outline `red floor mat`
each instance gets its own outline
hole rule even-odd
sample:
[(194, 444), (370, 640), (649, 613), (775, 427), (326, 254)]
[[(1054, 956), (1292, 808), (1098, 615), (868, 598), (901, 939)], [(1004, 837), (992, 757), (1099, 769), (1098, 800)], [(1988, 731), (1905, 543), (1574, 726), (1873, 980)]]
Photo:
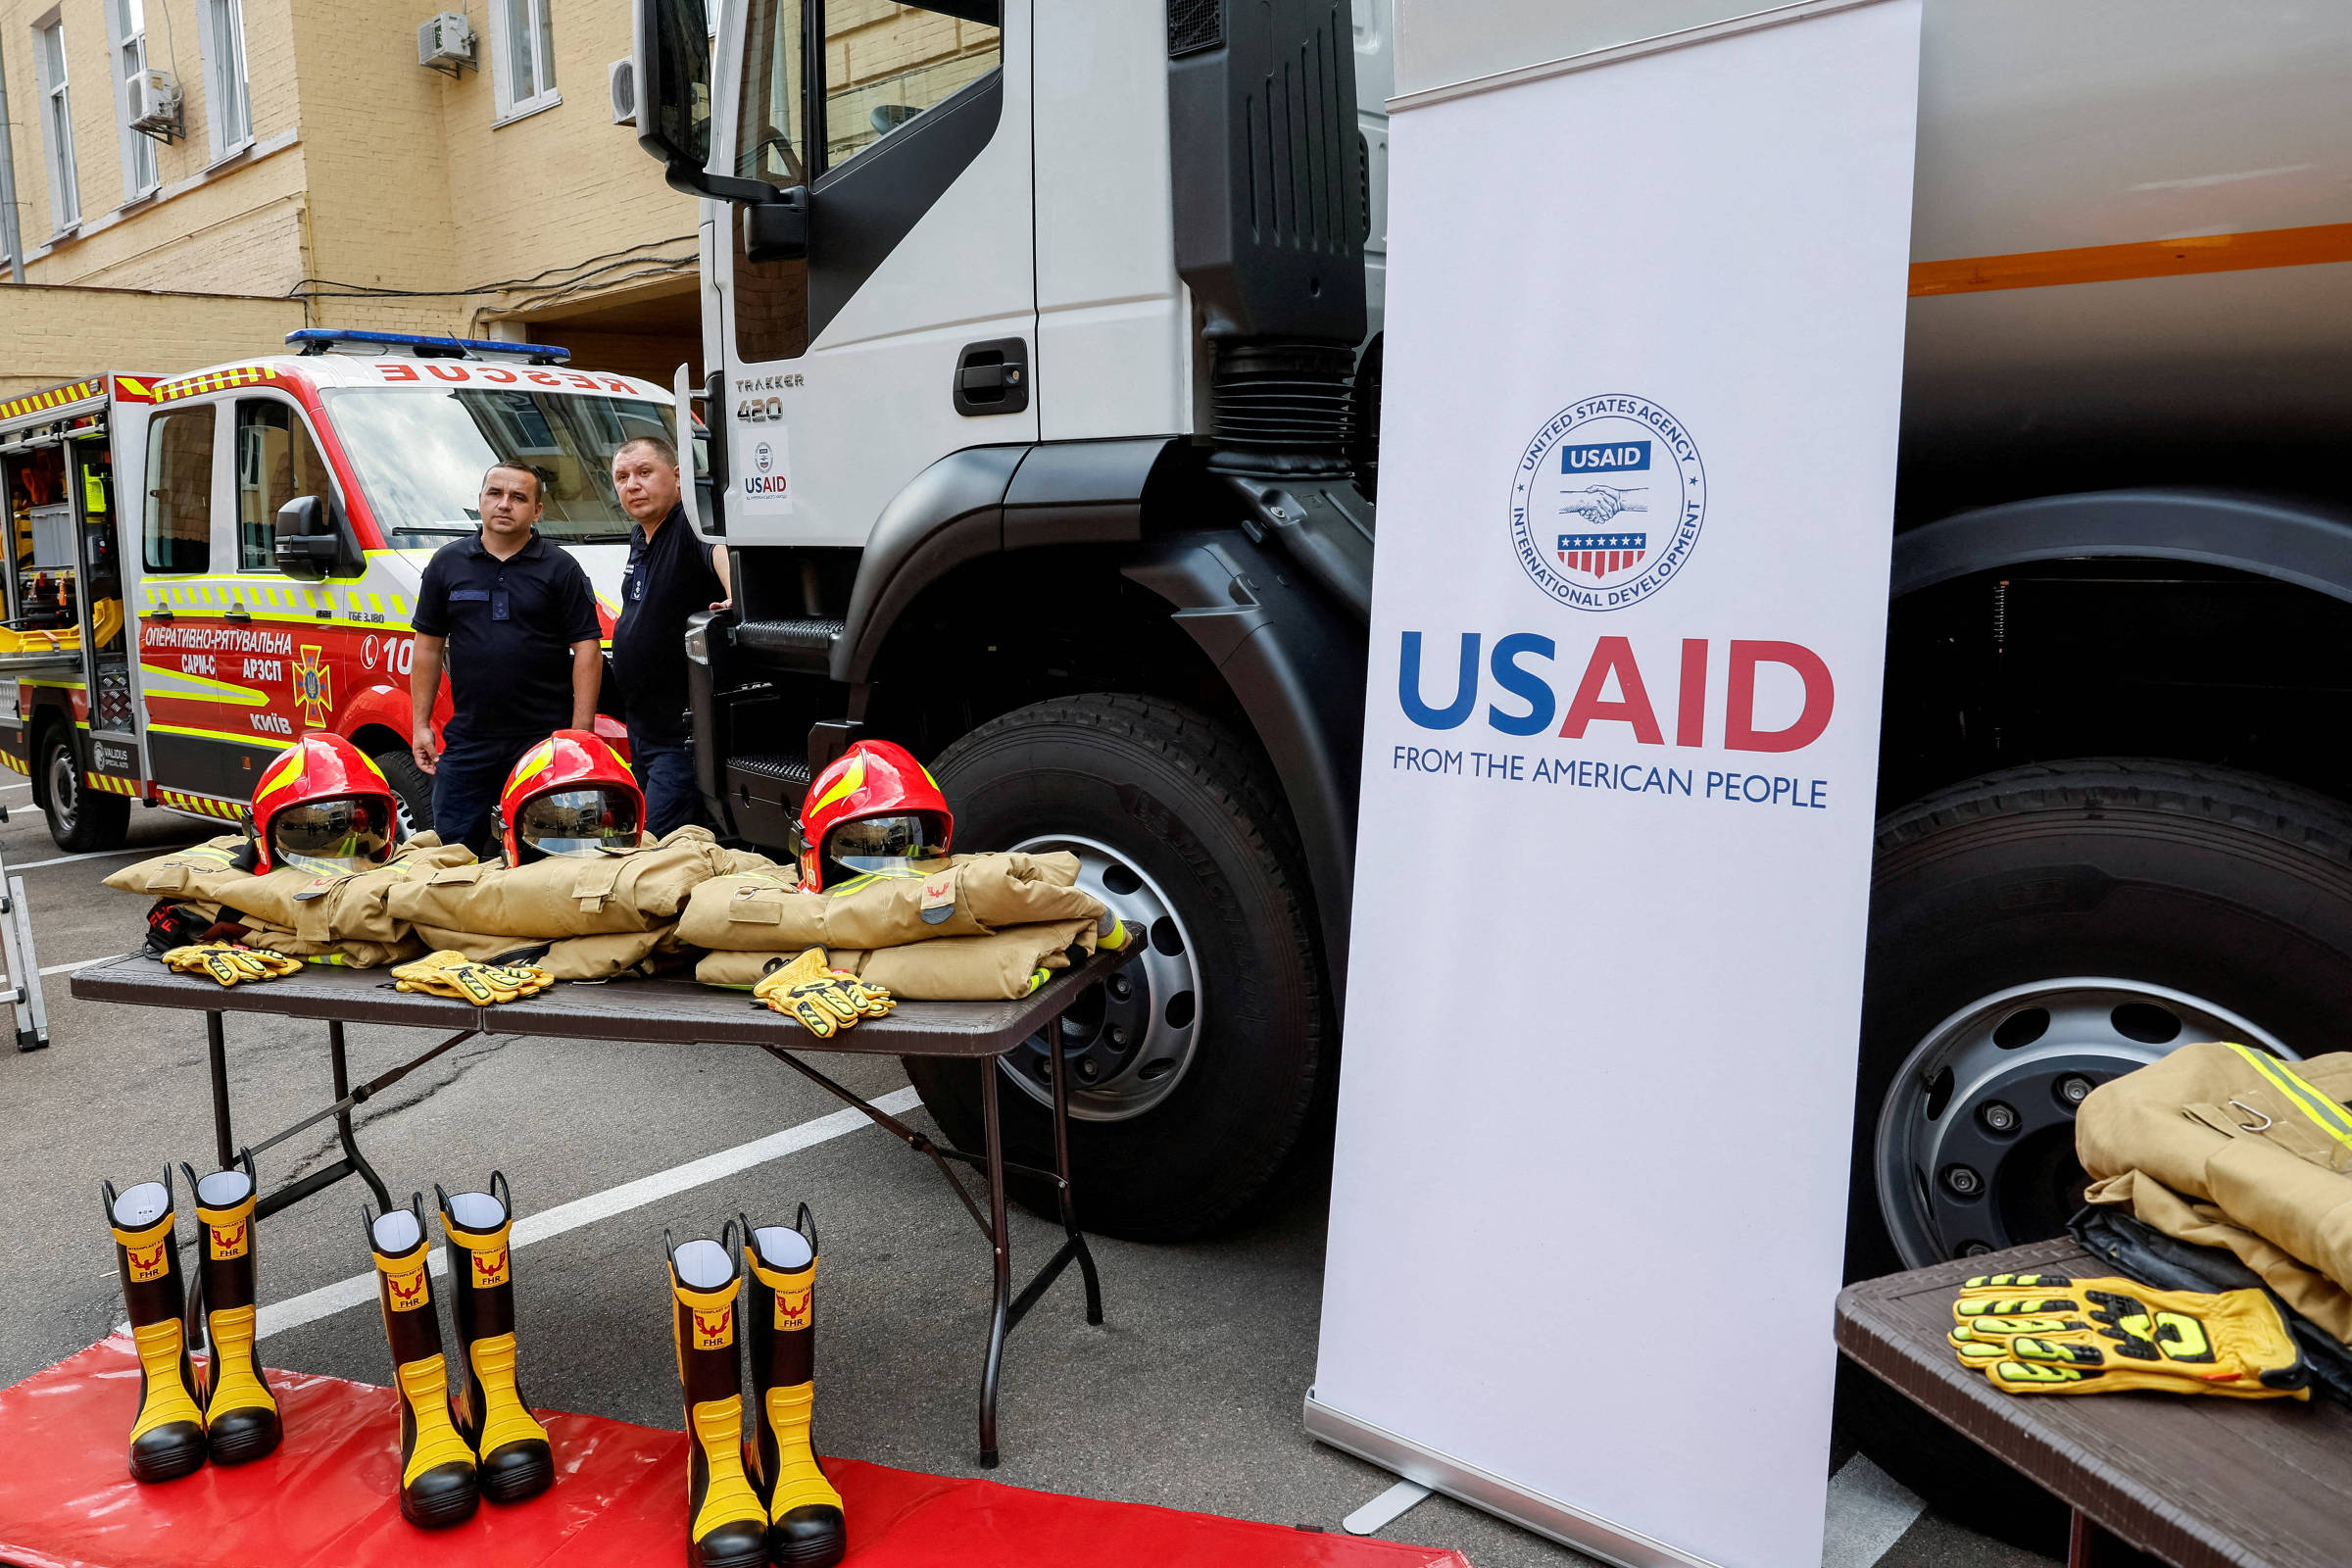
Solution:
[[(242, 1468), (208, 1467), (184, 1480), (146, 1488), (128, 1480), (122, 1455), (139, 1379), (127, 1338), (108, 1339), (0, 1394), (0, 1560), (26, 1568), (416, 1568), (420, 1548), (451, 1568), (522, 1568), (562, 1558), (564, 1568), (618, 1568), (678, 1562), (684, 1554), (684, 1435), (565, 1412), (545, 1415), (558, 1454), (558, 1484), (540, 1498), (507, 1508), (485, 1504), (467, 1525), (432, 1534), (412, 1529), (397, 1513), (397, 1413), (391, 1390), (329, 1378), (272, 1371), (288, 1436), (276, 1454)], [(1059, 1496), (975, 1480), (956, 1480), (833, 1459), (827, 1470), (846, 1498), (851, 1563), (863, 1567), (1094, 1568), (1132, 1562), (1155, 1568), (1469, 1568), (1459, 1553), (1144, 1506)]]

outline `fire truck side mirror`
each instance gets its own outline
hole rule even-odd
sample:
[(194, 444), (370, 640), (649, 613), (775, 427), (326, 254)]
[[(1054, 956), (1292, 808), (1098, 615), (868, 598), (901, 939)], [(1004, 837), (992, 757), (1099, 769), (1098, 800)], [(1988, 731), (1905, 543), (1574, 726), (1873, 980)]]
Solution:
[(290, 500), (278, 512), (274, 522), (273, 559), (276, 568), (287, 577), (315, 582), (328, 575), (355, 575), (360, 568), (352, 559), (343, 530), (324, 498), (307, 494)]

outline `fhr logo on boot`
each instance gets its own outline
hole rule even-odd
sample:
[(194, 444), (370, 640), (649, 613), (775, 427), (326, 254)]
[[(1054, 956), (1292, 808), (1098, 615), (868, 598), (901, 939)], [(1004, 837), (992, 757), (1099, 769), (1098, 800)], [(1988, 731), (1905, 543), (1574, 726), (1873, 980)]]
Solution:
[(426, 1306), (429, 1301), (426, 1272), (428, 1262), (421, 1251), (405, 1272), (386, 1271), (387, 1296), (392, 1309), (396, 1311), (412, 1311)]
[(694, 1309), (691, 1314), (693, 1319), (694, 1348), (700, 1350), (727, 1348), (733, 1342), (733, 1307), (731, 1303), (712, 1310)]
[(478, 1289), (488, 1289), (508, 1284), (511, 1277), (509, 1250), (503, 1246), (497, 1249), (470, 1252), (471, 1284)]
[(216, 1260), (228, 1260), (246, 1256), (250, 1244), (250, 1221), (242, 1219), (223, 1224), (208, 1224), (210, 1257)]
[(1584, 611), (1609, 612), (1647, 599), (1682, 569), (1697, 541), (1705, 510), (1705, 476), (1697, 450), (1679, 420), (1645, 398), (1612, 394), (1582, 400), (1552, 416), (1526, 444), (1515, 469), (1509, 510), (1514, 554), (1533, 581), (1559, 603)]
[(163, 1278), (169, 1272), (168, 1257), (172, 1243), (168, 1236), (147, 1249), (125, 1246), (125, 1254), (129, 1267), (129, 1276), (132, 1283), (147, 1283)]
[(773, 1327), (778, 1330), (798, 1330), (809, 1327), (813, 1278), (812, 1274), (809, 1281), (797, 1287), (779, 1288), (774, 1295)]

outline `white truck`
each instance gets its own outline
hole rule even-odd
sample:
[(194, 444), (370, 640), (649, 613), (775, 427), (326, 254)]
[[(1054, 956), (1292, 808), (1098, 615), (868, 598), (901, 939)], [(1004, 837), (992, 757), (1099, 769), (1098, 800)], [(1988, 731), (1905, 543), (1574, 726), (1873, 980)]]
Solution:
[[(736, 612), (694, 630), (698, 763), (708, 805), (735, 834), (780, 846), (809, 771), (860, 731), (901, 739), (932, 761), (970, 846), (1075, 848), (1093, 884), (1154, 932), (1152, 958), (1066, 1029), (1086, 1222), (1117, 1234), (1171, 1237), (1225, 1220), (1268, 1186), (1331, 1094), (1345, 962), (1378, 458), (1391, 18), (1386, 0), (636, 0), (640, 139), (701, 210), (715, 515), (736, 563)], [(2339, 505), (2352, 402), (2352, 11), (2273, 0), (1927, 0), (1910, 328), (1869, 997), (1858, 1095), (1851, 1265), (1867, 1273), (2052, 1234), (2080, 1199), (2070, 1114), (2088, 1087), (2186, 1040), (2225, 1034), (2297, 1054), (2335, 1048), (2352, 972), (2352, 787), (2339, 766), (2352, 619), (2352, 519)], [(910, 1065), (929, 1109), (959, 1140), (978, 1133), (974, 1072)], [(1009, 1136), (1043, 1151), (1042, 1042), (1010, 1060)], [(1544, 174), (1574, 201), (1573, 159)], [(1443, 1045), (1477, 1072), (1476, 1040)]]
[(75, 853), (121, 845), (133, 802), (225, 822), (241, 821), (259, 771), (304, 732), (331, 729), (379, 760), (414, 824), (430, 824), (430, 783), (410, 758), (412, 613), (419, 573), (434, 549), (479, 525), (473, 507), (483, 470), (496, 460), (531, 466), (547, 487), (542, 531), (582, 558), (609, 636), (630, 523), (610, 482), (611, 454), (633, 435), (678, 433), (673, 393), (624, 376), (568, 368), (561, 347), (312, 327), (290, 334), (286, 350), (166, 377), (112, 371), (0, 402), (0, 485), (13, 516), (0, 642), (0, 766), (27, 776), (57, 844)]

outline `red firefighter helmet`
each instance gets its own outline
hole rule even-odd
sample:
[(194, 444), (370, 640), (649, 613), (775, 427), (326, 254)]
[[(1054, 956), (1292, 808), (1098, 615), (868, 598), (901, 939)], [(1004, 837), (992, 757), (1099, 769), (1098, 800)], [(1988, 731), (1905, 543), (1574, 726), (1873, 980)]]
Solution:
[(808, 790), (799, 821), (798, 850), (804, 886), (817, 892), (862, 874), (910, 869), (919, 863), (947, 858), (952, 840), (953, 816), (934, 778), (906, 749), (888, 740), (858, 741), (816, 776)]
[(291, 866), (331, 874), (361, 870), (385, 861), (399, 839), (394, 792), (374, 762), (344, 737), (328, 732), (312, 732), (285, 751), (263, 771), (252, 797), (247, 818), (256, 846), (256, 873)]
[(630, 849), (641, 843), (645, 812), (645, 797), (628, 764), (600, 737), (587, 730), (565, 728), (524, 754), (512, 770), (502, 795), (498, 815), (508, 863), (518, 865), (552, 855), (592, 856), (606, 849)]

